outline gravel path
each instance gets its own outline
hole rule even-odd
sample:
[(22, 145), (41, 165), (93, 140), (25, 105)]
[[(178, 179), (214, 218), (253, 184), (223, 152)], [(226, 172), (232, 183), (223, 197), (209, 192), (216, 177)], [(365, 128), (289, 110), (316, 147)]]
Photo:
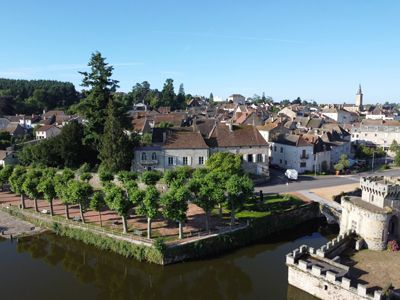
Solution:
[(39, 228), (27, 222), (14, 217), (5, 212), (1, 211), (0, 212), (0, 234), (2, 237), (9, 238), (12, 236), (15, 237), (19, 235), (27, 235), (36, 234), (42, 232), (42, 229)]

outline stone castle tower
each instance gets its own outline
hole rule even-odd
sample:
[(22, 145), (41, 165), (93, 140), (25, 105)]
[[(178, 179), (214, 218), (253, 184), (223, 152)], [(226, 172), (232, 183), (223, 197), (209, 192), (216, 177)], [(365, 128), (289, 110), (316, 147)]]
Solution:
[(385, 250), (387, 246), (387, 242), (391, 240), (398, 240), (400, 236), (400, 177), (369, 176), (360, 178), (361, 197), (348, 196), (342, 197), (342, 213), (340, 223), (340, 231), (343, 233), (349, 230), (354, 230), (365, 242), (368, 248), (372, 250)]
[(355, 105), (361, 110), (363, 103), (363, 94), (362, 92), (361, 85), (359, 85), (358, 92), (357, 90), (355, 101)]

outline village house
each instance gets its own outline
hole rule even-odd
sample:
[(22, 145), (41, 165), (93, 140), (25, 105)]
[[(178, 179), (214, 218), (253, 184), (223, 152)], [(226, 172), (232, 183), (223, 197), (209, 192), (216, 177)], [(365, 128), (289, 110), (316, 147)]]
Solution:
[(231, 123), (223, 124), (220, 123), (215, 125), (208, 138), (206, 141), (210, 148), (210, 153), (212, 154), (218, 152), (229, 152), (243, 156), (243, 168), (248, 172), (269, 177), (269, 158), (268, 160), (269, 145), (257, 130), (255, 126), (248, 125), (240, 126), (232, 125)]
[(11, 123), (19, 124), (21, 127), (27, 130), (31, 129), (40, 121), (41, 117), (33, 114), (31, 115), (22, 115), (8, 116), (6, 117), (10, 122)]
[(6, 118), (0, 118), (0, 130), (3, 130), (7, 128), (10, 123), (10, 120)]
[(0, 166), (5, 167), (3, 166), (10, 165), (15, 165), (18, 161), (17, 157), (15, 153), (12, 149), (13, 148), (8, 148), (5, 150), (0, 150)]
[(245, 104), (246, 99), (243, 95), (239, 94), (234, 94), (230, 95), (227, 99), (227, 100), (236, 104), (243, 105)]
[(19, 123), (10, 122), (6, 128), (2, 130), (7, 132), (12, 136), (16, 137), (25, 135), (26, 133), (26, 129), (22, 127)]
[(331, 166), (331, 159), (330, 146), (323, 141), (320, 137), (310, 134), (281, 134), (271, 145), (271, 157), (270, 159), (271, 163), (285, 169), (294, 169), (301, 173), (315, 171), (315, 167), (317, 172), (327, 171)]
[(204, 119), (195, 121), (193, 126), (185, 128), (153, 128), (152, 133), (152, 144), (147, 146), (135, 148), (132, 168), (137, 171), (144, 170), (163, 170), (180, 166), (190, 166), (195, 168), (203, 166), (210, 155), (217, 152), (229, 152), (243, 156), (243, 168), (248, 172), (269, 177), (268, 156), (268, 144), (254, 126), (239, 126), (228, 124), (217, 123), (217, 121)]
[(356, 113), (345, 110), (340, 107), (332, 106), (328, 106), (323, 109), (321, 113), (322, 113), (322, 115), (327, 117), (335, 121), (340, 124), (346, 124), (354, 122), (358, 119), (358, 117)]
[(375, 120), (365, 119), (359, 124), (352, 127), (351, 134), (351, 139), (352, 143), (356, 145), (363, 144), (369, 146), (380, 147), (388, 151), (388, 149), (394, 140), (400, 141), (400, 122), (393, 120)]
[(342, 127), (336, 123), (324, 123), (320, 128), (316, 130), (317, 134), (320, 136), (324, 143), (330, 146), (330, 155), (331, 167), (332, 167), (339, 162), (341, 155), (345, 154), (348, 158), (351, 154), (351, 135)]
[(209, 155), (209, 147), (205, 142), (200, 132), (195, 132), (190, 130), (158, 128), (154, 128), (152, 134), (152, 144), (148, 146), (139, 147), (134, 150), (134, 154), (133, 169), (137, 171), (150, 170), (159, 170), (161, 171), (178, 166), (189, 166), (195, 168), (204, 165)]
[(36, 138), (37, 140), (42, 139), (46, 139), (54, 137), (60, 134), (61, 132), (61, 130), (55, 126), (53, 125), (45, 125), (36, 129)]

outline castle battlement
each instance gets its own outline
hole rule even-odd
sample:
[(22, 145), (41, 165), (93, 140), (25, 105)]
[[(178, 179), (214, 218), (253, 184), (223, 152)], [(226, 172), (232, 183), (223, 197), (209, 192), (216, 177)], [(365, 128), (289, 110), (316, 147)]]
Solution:
[(388, 194), (400, 192), (400, 177), (384, 176), (369, 176), (365, 177), (360, 178), (360, 188), (363, 190), (369, 189)]
[(374, 293), (368, 293), (367, 286), (358, 282), (354, 279), (348, 277), (349, 267), (341, 264), (334, 259), (327, 259), (326, 256), (339, 246), (345, 244), (345, 241), (353, 239), (355, 233), (350, 231), (339, 236), (317, 250), (311, 247), (303, 245), (296, 249), (286, 255), (286, 263), (289, 269), (289, 283), (300, 288), (313, 295), (322, 298), (364, 299), (379, 300), (383, 299), (383, 294), (381, 290), (375, 290)]

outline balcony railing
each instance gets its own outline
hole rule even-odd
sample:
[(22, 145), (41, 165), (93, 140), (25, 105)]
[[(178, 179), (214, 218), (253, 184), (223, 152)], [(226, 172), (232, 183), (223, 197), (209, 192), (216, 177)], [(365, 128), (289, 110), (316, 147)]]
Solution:
[(158, 164), (158, 160), (157, 159), (155, 160), (141, 160), (140, 163), (142, 165), (156, 165)]
[(309, 155), (307, 154), (301, 154), (300, 157), (300, 159), (308, 159), (309, 157)]

